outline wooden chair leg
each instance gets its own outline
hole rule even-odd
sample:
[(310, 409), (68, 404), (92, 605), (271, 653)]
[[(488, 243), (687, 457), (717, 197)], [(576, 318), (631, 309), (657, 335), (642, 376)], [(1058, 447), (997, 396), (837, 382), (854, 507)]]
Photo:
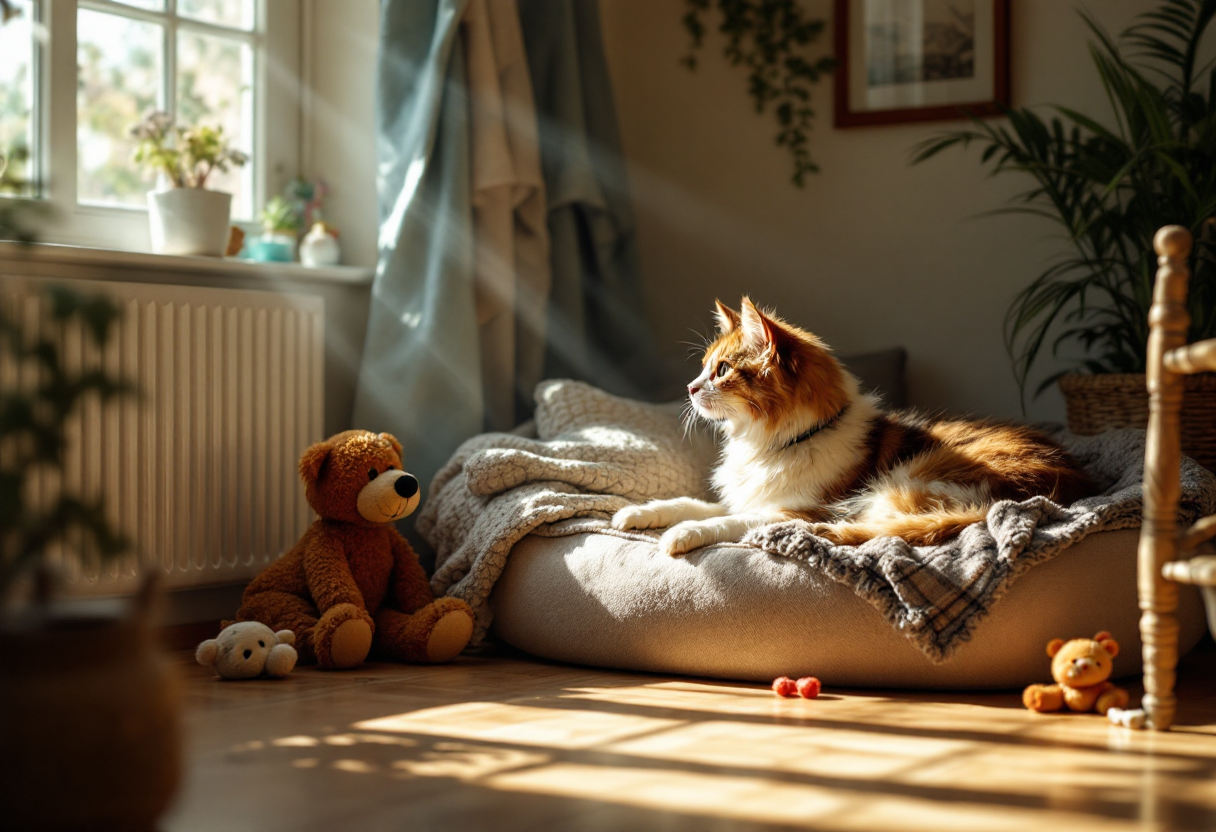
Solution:
[(1148, 588), (1147, 598), (1142, 585), (1140, 607), (1142, 611), (1140, 628), (1143, 645), (1144, 681), (1145, 694), (1141, 706), (1146, 713), (1149, 727), (1155, 730), (1168, 730), (1172, 725), (1176, 714), (1177, 702), (1174, 692), (1178, 654), (1178, 642), (1179, 626), (1176, 614), (1178, 590), (1176, 586), (1158, 578), (1160, 586)]
[(1166, 226), (1153, 239), (1159, 266), (1155, 282), (1146, 365), (1150, 408), (1144, 471), (1144, 516), (1138, 552), (1138, 583), (1143, 649), (1145, 695), (1142, 704), (1152, 728), (1166, 731), (1172, 724), (1176, 713), (1175, 685), (1179, 626), (1176, 614), (1178, 588), (1161, 574), (1165, 564), (1177, 558), (1179, 537), (1176, 512), (1180, 494), (1181, 449), (1179, 415), (1182, 402), (1182, 376), (1165, 368), (1165, 354), (1185, 344), (1190, 318), (1186, 306), (1189, 273), (1187, 262), (1192, 242), (1189, 232), (1180, 226)]

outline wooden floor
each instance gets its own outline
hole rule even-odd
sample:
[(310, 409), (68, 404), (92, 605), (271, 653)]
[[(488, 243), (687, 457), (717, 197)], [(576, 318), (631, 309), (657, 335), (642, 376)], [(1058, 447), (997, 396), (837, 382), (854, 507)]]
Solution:
[(1023, 711), (1017, 694), (938, 694), (849, 691), (826, 690), (817, 701), (780, 699), (762, 686), (594, 670), (539, 662), (512, 653), (463, 658), (448, 666), (423, 668), (381, 664), (339, 674), (301, 668), (283, 681), (220, 682), (183, 652), (177, 655), (186, 679), (188, 752), (186, 782), (162, 828), (168, 832), (415, 830), (648, 830), (712, 832), (766, 829), (899, 830), (1216, 830), (1216, 649), (1207, 642), (1183, 662), (1179, 727), (1171, 733), (1131, 732), (1095, 716), (1042, 716)]

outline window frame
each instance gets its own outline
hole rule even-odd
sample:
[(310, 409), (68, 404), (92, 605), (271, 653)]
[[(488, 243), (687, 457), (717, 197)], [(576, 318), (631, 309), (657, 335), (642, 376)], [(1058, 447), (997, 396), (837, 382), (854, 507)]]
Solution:
[[(38, 104), (35, 115), (35, 173), (40, 187), (33, 198), (50, 206), (52, 216), (40, 228), (40, 239), (46, 242), (145, 252), (151, 250), (146, 207), (81, 204), (77, 200), (77, 13), (80, 8), (121, 12), (124, 16), (165, 23), (170, 44), (176, 53), (176, 19), (109, 0), (36, 0), (36, 19), (49, 35), (47, 42), (36, 45), (34, 92)], [(254, 214), (271, 194), (278, 193), (300, 170), (300, 4), (255, 0), (255, 31), (247, 33), (254, 48), (254, 139), (252, 153), (259, 161), (252, 181)], [(176, 55), (165, 54), (165, 76), (170, 82), (165, 99), (172, 102), (176, 94)], [(187, 28), (239, 38), (237, 31), (191, 19)], [(258, 226), (256, 220), (233, 221), (250, 232)], [(176, 0), (166, 0), (166, 12), (176, 13)]]

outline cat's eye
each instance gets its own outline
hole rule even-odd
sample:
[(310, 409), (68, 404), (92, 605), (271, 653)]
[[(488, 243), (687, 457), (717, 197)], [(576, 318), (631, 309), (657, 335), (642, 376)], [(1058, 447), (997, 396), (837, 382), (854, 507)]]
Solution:
[(721, 378), (730, 370), (730, 365), (725, 361), (721, 361), (717, 366), (715, 374), (715, 378)]
[(368, 469), (368, 476), (369, 480), (374, 480), (378, 475), (378, 471), (374, 468)]

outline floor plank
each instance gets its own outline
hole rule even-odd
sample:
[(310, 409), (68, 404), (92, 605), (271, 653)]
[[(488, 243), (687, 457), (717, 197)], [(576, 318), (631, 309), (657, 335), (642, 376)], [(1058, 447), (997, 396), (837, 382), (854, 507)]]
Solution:
[(784, 829), (915, 831), (1056, 829), (1085, 830), (1216, 830), (1216, 647), (1207, 641), (1181, 664), (1179, 725), (1172, 733), (1132, 732), (1095, 716), (1032, 714), (1022, 709), (1018, 693), (942, 694), (827, 690), (818, 700), (782, 699), (758, 685), (597, 670), (553, 664), (499, 649), (437, 668), (376, 664), (342, 674), (301, 668), (282, 681), (221, 682), (178, 651), (187, 705), (187, 777), (176, 804), (163, 823), (165, 832), (389, 830), (691, 830), (717, 832)]

